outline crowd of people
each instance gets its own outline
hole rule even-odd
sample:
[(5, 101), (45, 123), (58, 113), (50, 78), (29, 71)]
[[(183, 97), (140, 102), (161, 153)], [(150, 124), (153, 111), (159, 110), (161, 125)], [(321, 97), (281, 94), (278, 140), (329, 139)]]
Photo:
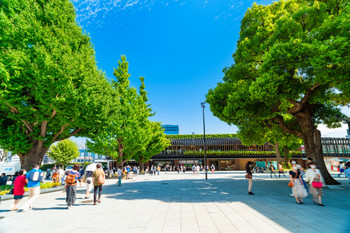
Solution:
[[(22, 210), (25, 211), (31, 210), (35, 201), (40, 194), (40, 183), (44, 180), (43, 172), (39, 169), (39, 165), (34, 165), (32, 170), (28, 172), (24, 169), (20, 170), (13, 183), (14, 187), (13, 186), (14, 203), (11, 209), (13, 211), (18, 210), (17, 206), (23, 197), (25, 190), (26, 185), (28, 189), (28, 199), (22, 206)], [(64, 181), (66, 196), (67, 209), (71, 209), (75, 205), (76, 197), (76, 188), (79, 182), (80, 187), (82, 184), (82, 178), (79, 165), (75, 164), (72, 170), (64, 173)], [(100, 203), (101, 201), (102, 187), (105, 182), (105, 173), (102, 168), (102, 164), (97, 164), (94, 171), (87, 171), (85, 175), (86, 176), (87, 192), (87, 197), (93, 186), (94, 192), (94, 199), (93, 204)], [(61, 171), (59, 167), (54, 174), (53, 179), (57, 180), (62, 179), (59, 175)]]
[[(292, 188), (292, 192), (291, 196), (295, 198), (297, 204), (304, 204), (303, 199), (307, 197), (310, 193), (314, 203), (320, 206), (325, 206), (322, 202), (323, 191), (322, 188), (325, 184), (324, 180), (320, 171), (316, 166), (316, 164), (309, 157), (307, 165), (308, 169), (306, 170), (300, 165), (296, 163), (296, 161), (291, 161), (292, 169), (289, 171), (290, 181), (287, 185)], [(246, 177), (248, 180), (248, 195), (255, 195), (252, 191), (252, 186), (254, 167), (254, 162), (248, 161), (245, 168), (246, 170)], [(342, 168), (339, 175), (343, 173), (349, 180), (350, 185), (350, 161), (348, 161)], [(279, 173), (279, 178), (281, 174), (285, 176), (283, 172), (283, 165), (280, 163), (278, 163)], [(270, 170), (270, 178), (273, 174), (276, 176), (274, 167), (271, 163)]]
[[(139, 174), (140, 168), (136, 166), (120, 166), (116, 168), (104, 170), (101, 164), (91, 164), (84, 170), (76, 163), (72, 170), (64, 172), (62, 168), (58, 167), (53, 170), (52, 180), (55, 182), (60, 182), (65, 185), (66, 198), (67, 208), (70, 209), (75, 205), (77, 184), (82, 185), (82, 182), (86, 183), (86, 192), (85, 199), (89, 199), (89, 195), (93, 188), (94, 193), (93, 204), (101, 203), (101, 197), (103, 186), (105, 179), (114, 173), (118, 178), (117, 186), (121, 186), (122, 176), (127, 179), (131, 179), (133, 174)], [(292, 194), (297, 204), (303, 204), (306, 197), (311, 194), (314, 203), (320, 206), (324, 206), (322, 201), (323, 191), (322, 189), (325, 183), (321, 173), (310, 157), (307, 164), (307, 169), (305, 169), (295, 161), (291, 161), (291, 169), (289, 172), (290, 181), (287, 185), (292, 188)], [(40, 194), (40, 182), (43, 182), (43, 172), (40, 170), (39, 165), (35, 165), (33, 169), (28, 172), (24, 169), (20, 170), (14, 177), (12, 181), (13, 186), (14, 203), (11, 210), (18, 210), (17, 206), (23, 197), (26, 185), (28, 189), (28, 199), (22, 206), (23, 212), (33, 208), (33, 204)], [(248, 195), (255, 195), (252, 191), (253, 181), (253, 176), (255, 169), (254, 163), (250, 161), (246, 163), (246, 179), (248, 179)], [(145, 172), (151, 175), (158, 175), (162, 169), (160, 165), (152, 165), (146, 168)], [(339, 175), (343, 174), (348, 178), (350, 183), (350, 160), (341, 167)], [(168, 167), (162, 170), (166, 172), (173, 169), (179, 173), (184, 172), (188, 169), (186, 166), (180, 165), (172, 168)], [(205, 168), (195, 163), (192, 167), (193, 175), (198, 175)], [(7, 175), (3, 173), (0, 178), (1, 184), (7, 184)], [(278, 163), (279, 178), (281, 174), (285, 176), (282, 163)], [(271, 163), (270, 171), (270, 178), (274, 174), (276, 178), (275, 169)], [(211, 170), (214, 175), (215, 165), (207, 166), (207, 171)]]

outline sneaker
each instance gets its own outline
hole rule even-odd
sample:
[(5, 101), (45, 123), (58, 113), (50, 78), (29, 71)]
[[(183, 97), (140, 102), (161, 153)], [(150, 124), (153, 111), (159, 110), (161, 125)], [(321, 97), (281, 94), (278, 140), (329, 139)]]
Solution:
[(324, 206), (324, 204), (320, 204), (322, 203), (318, 204), (320, 206)]
[(85, 197), (85, 199), (89, 199), (89, 197)]
[(70, 210), (73, 208), (70, 206), (68, 206), (67, 209)]
[(255, 194), (251, 192), (247, 193), (250, 195), (254, 195)]

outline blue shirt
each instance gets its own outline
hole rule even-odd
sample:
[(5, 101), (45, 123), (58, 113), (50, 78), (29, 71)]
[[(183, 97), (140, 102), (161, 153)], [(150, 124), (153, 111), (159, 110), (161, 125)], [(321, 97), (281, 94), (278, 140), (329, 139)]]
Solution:
[(40, 186), (40, 180), (38, 181), (33, 181), (29, 180), (30, 174), (30, 173), (39, 172), (43, 172), (39, 169), (33, 169), (26, 174), (26, 178), (28, 181), (27, 187), (29, 188), (33, 187), (37, 187)]

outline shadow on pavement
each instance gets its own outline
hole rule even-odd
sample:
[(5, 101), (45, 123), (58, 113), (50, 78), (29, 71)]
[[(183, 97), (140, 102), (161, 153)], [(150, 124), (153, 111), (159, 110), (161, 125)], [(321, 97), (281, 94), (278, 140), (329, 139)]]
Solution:
[(253, 188), (254, 196), (248, 195), (247, 187), (248, 183), (244, 176), (234, 175), (228, 178), (217, 179), (209, 177), (209, 180), (189, 179), (177, 180), (173, 179), (153, 180), (151, 176), (149, 180), (125, 182), (120, 188), (116, 184), (103, 187), (103, 198), (113, 198), (121, 200), (157, 200), (170, 203), (201, 203), (205, 204), (209, 203), (242, 203), (263, 215), (288, 230), (296, 232), (298, 227), (297, 223), (303, 223), (302, 229), (308, 232), (346, 232), (350, 217), (350, 188), (343, 182), (342, 189), (336, 189), (324, 188), (324, 194), (323, 201), (326, 206), (322, 207), (314, 204), (310, 194), (304, 201), (305, 205), (297, 205), (294, 198), (290, 196), (292, 190), (288, 186), (289, 179), (271, 179), (258, 177), (253, 180)]

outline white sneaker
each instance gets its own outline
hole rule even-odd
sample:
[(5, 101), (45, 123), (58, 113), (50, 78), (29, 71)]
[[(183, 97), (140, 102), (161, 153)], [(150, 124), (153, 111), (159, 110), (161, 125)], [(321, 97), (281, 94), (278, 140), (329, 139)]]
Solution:
[(67, 209), (70, 210), (73, 208), (70, 206), (68, 206)]

